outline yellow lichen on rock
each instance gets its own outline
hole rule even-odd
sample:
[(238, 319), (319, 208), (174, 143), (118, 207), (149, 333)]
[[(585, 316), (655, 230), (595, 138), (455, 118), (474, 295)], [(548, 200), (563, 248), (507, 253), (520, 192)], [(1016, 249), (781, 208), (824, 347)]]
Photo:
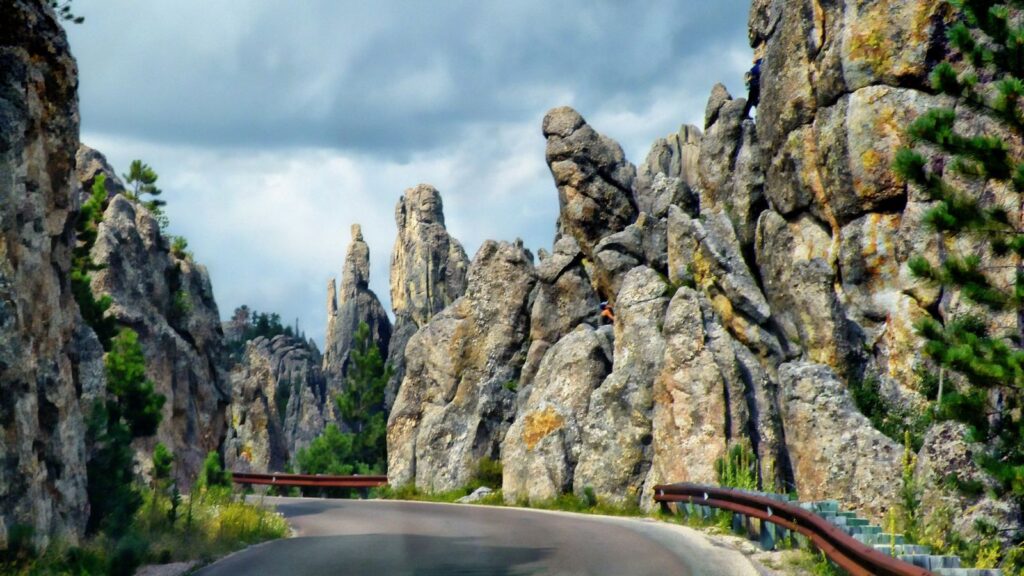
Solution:
[(543, 408), (543, 410), (529, 414), (524, 417), (524, 427), (523, 440), (528, 450), (532, 450), (538, 443), (551, 433), (561, 429), (564, 423), (564, 418), (556, 411), (550, 407)]

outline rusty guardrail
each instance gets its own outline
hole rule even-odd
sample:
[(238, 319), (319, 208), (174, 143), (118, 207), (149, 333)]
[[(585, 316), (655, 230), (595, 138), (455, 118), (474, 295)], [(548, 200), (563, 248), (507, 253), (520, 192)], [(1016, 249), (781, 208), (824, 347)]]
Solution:
[(665, 508), (669, 502), (679, 502), (722, 509), (775, 524), (787, 530), (802, 534), (836, 564), (853, 576), (928, 576), (932, 572), (894, 558), (858, 541), (825, 519), (803, 508), (769, 498), (731, 489), (685, 483), (654, 486), (655, 500)]
[(233, 472), (232, 477), (233, 482), (240, 484), (273, 485), (280, 486), (337, 488), (364, 488), (384, 486), (388, 484), (387, 476), (339, 476), (277, 473), (270, 473), (266, 474)]

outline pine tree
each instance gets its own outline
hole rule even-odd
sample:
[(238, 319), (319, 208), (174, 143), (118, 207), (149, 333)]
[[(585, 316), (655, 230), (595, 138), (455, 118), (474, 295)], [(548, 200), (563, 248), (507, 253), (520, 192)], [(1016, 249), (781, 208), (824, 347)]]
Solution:
[[(1024, 206), (1020, 201), (1024, 188), (1024, 162), (1006, 141), (1020, 141), (1024, 134), (1021, 98), (1024, 94), (1024, 29), (1019, 24), (1024, 1), (996, 2), (989, 0), (952, 0), (959, 19), (948, 31), (948, 40), (957, 53), (934, 69), (930, 79), (934, 90), (956, 97), (960, 109), (995, 120), (1007, 139), (994, 134), (966, 135), (959, 130), (957, 109), (932, 109), (913, 122), (907, 131), (913, 146), (897, 152), (895, 171), (926, 194), (936, 204), (925, 215), (924, 224), (943, 238), (941, 260), (934, 264), (918, 254), (907, 263), (913, 275), (948, 290), (957, 290), (966, 303), (941, 318), (927, 318), (916, 327), (926, 341), (925, 352), (943, 371), (961, 374), (964, 385), (939, 399), (939, 416), (967, 422), (975, 438), (986, 442), (989, 449), (979, 462), (1000, 481), (1002, 488), (1024, 499), (1024, 423), (1019, 415), (1024, 374), (1024, 253)], [(1016, 315), (1018, 325), (1008, 333), (996, 333), (991, 326), (995, 315)], [(1015, 206), (1000, 205), (990, 198), (1000, 189), (1016, 193)], [(956, 240), (971, 241), (975, 253), (958, 253)]]
[(144, 195), (148, 195), (154, 197), (153, 201), (158, 203), (158, 207), (165, 204), (161, 201), (156, 199), (162, 192), (155, 184), (159, 177), (155, 171), (147, 164), (138, 159), (131, 161), (128, 173), (122, 175), (131, 188), (130, 195), (131, 199), (141, 201)]
[(105, 358), (108, 398), (94, 407), (88, 430), (91, 445), (97, 446), (88, 463), (88, 492), (91, 509), (89, 524), (90, 531), (101, 529), (114, 536), (119, 536), (128, 529), (133, 515), (142, 503), (142, 498), (134, 484), (132, 439), (154, 435), (161, 419), (161, 410), (166, 398), (154, 392), (152, 383), (145, 376), (144, 358), (136, 332), (124, 328), (112, 342), (112, 348)]
[(361, 322), (354, 336), (354, 346), (351, 350), (345, 389), (335, 400), (340, 418), (356, 435), (355, 456), (357, 460), (366, 464), (372, 469), (383, 471), (386, 460), (386, 415), (384, 411), (384, 390), (393, 372), (392, 366), (387, 365), (372, 337), (368, 323)]
[(152, 460), (153, 466), (153, 470), (152, 474), (155, 484), (170, 479), (174, 458), (173, 454), (163, 443), (158, 442), (154, 449)]
[(96, 241), (99, 225), (102, 221), (104, 205), (107, 199), (106, 178), (105, 174), (98, 174), (94, 181), (89, 199), (82, 204), (76, 223), (76, 244), (72, 252), (71, 285), (73, 294), (86, 324), (93, 328), (105, 350), (109, 350), (111, 339), (116, 335), (117, 327), (114, 319), (105, 314), (112, 304), (110, 296), (95, 297), (91, 288), (91, 272), (103, 269), (92, 260), (91, 253)]
[[(167, 203), (157, 197), (162, 194), (162, 190), (155, 185), (159, 177), (151, 166), (137, 159), (131, 162), (128, 173), (122, 175), (131, 190), (127, 195), (133, 201), (141, 202), (154, 217), (157, 221), (162, 231), (166, 230), (169, 222), (163, 208)], [(143, 201), (143, 196), (151, 196), (149, 200)]]
[(78, 16), (73, 13), (71, 9), (71, 0), (48, 0), (48, 4), (54, 11), (60, 20), (71, 22), (75, 24), (80, 24), (84, 22), (84, 17)]
[(368, 324), (360, 324), (354, 336), (354, 342), (344, 390), (335, 400), (339, 418), (352, 432), (343, 432), (334, 424), (328, 426), (323, 435), (297, 454), (297, 462), (303, 473), (349, 474), (355, 471), (360, 473), (383, 472), (386, 468), (386, 415), (384, 411), (384, 389), (394, 370), (385, 362), (372, 338)]

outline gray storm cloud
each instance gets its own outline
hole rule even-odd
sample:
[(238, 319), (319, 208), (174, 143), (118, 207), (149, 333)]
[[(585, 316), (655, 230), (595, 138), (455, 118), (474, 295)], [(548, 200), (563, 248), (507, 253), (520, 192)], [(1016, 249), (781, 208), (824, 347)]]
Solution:
[(387, 304), (387, 266), (395, 231), (391, 212), (402, 190), (424, 180), (444, 193), (449, 226), (472, 254), (485, 238), (523, 238), (532, 249), (550, 245), (557, 213), (556, 192), (544, 164), (540, 120), (547, 109), (564, 103), (578, 108), (596, 128), (620, 141), (633, 162), (641, 161), (651, 141), (685, 123), (699, 123), (710, 87), (719, 80), (738, 93), (751, 54), (745, 42), (748, 1), (604, 2), (269, 2), (76, 0), (75, 10), (86, 17), (85, 24), (68, 28), (79, 66), (83, 141), (104, 151), (121, 171), (132, 158), (142, 157), (160, 172), (174, 232), (187, 237), (198, 259), (209, 266), (223, 317), (241, 303), (298, 319), (309, 334), (321, 340), (324, 328), (323, 292), (327, 279), (341, 268), (349, 223), (361, 222), (372, 251), (372, 286)]

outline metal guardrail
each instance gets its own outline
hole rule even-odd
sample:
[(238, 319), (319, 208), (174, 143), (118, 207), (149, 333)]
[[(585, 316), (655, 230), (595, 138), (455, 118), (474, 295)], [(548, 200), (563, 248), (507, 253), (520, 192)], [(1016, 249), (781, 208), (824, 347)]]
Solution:
[(802, 534), (836, 564), (853, 576), (928, 576), (932, 572), (897, 559), (858, 541), (825, 519), (803, 508), (769, 498), (731, 489), (685, 483), (654, 486), (655, 500), (665, 507), (671, 502), (679, 502), (722, 509), (775, 524), (787, 530)]
[(264, 474), (233, 472), (232, 477), (233, 482), (240, 484), (270, 485), (292, 487), (353, 488), (359, 488), (380, 487), (388, 484), (388, 476), (338, 476), (276, 473)]

